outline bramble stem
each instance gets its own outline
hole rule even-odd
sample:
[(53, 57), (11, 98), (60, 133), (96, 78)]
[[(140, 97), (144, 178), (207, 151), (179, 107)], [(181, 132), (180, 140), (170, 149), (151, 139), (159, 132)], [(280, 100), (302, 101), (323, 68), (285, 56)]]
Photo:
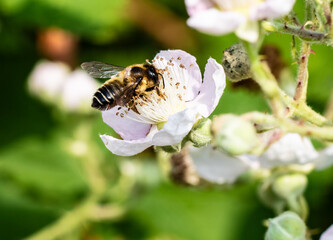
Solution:
[(330, 97), (325, 113), (325, 117), (330, 120), (333, 121), (333, 90), (331, 90), (331, 94)]
[[(273, 112), (274, 116), (279, 118), (283, 117), (284, 108), (281, 103), (285, 104), (289, 110), (293, 115), (297, 115), (314, 124), (319, 126), (332, 123), (324, 117), (313, 110), (303, 102), (296, 102), (293, 98), (289, 96), (279, 87), (275, 78), (271, 73), (266, 63), (260, 61), (258, 53), (253, 49), (255, 49), (249, 42), (244, 42), (244, 45), (248, 53), (251, 63), (251, 67), (253, 78), (259, 85), (266, 96), (270, 102), (270, 106), (274, 105)], [(301, 92), (307, 92), (303, 88)], [(275, 103), (280, 102), (280, 105)], [(306, 83), (305, 87), (308, 85)]]
[(306, 100), (307, 89), (308, 83), (308, 61), (311, 49), (310, 48), (310, 44), (305, 42), (302, 42), (302, 46), (301, 51), (299, 62), (298, 75), (296, 91), (294, 96), (294, 100), (297, 102), (305, 102)]
[(269, 29), (265, 29), (271, 32), (278, 32), (292, 35), (296, 36), (305, 41), (310, 42), (319, 42), (328, 44), (332, 44), (327, 34), (323, 32), (320, 32), (306, 29), (303, 27), (301, 27), (284, 23), (273, 21), (269, 21), (271, 22), (264, 22), (271, 26), (270, 27)]

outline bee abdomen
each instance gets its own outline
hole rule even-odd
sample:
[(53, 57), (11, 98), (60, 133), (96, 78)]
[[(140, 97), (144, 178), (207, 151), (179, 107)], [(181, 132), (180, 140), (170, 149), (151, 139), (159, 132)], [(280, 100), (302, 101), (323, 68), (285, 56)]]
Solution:
[(91, 104), (92, 107), (102, 111), (110, 109), (116, 105), (116, 98), (121, 94), (120, 85), (118, 81), (113, 81), (115, 82), (107, 83), (105, 84), (98, 89), (94, 95), (92, 105)]

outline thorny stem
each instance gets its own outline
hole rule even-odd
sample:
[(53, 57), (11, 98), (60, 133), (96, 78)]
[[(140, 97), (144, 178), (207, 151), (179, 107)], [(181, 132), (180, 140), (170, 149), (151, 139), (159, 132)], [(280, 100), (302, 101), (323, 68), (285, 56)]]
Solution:
[(311, 49), (310, 48), (310, 44), (303, 41), (302, 45), (300, 57), (299, 62), (298, 76), (297, 83), (296, 91), (294, 96), (294, 100), (297, 102), (305, 102), (306, 100), (307, 89), (308, 81), (308, 61)]
[(331, 22), (332, 21), (331, 16), (330, 4), (330, 0), (324, 0), (320, 3), (322, 4), (317, 4), (316, 10), (317, 14), (317, 18), (319, 21), (320, 25), (320, 29), (324, 29), (324, 31), (328, 33), (330, 32)]
[(313, 110), (304, 102), (296, 102), (293, 98), (289, 96), (281, 90), (280, 91), (280, 96), (283, 102), (285, 103), (292, 114), (290, 115), (292, 116), (294, 115), (299, 116), (316, 125), (321, 126), (325, 124), (331, 125), (330, 124), (332, 123), (324, 117)]
[(268, 22), (270, 23), (272, 27), (271, 26), (270, 31), (275, 32), (277, 32), (289, 34), (296, 36), (305, 41), (312, 42), (320, 42), (328, 44), (332, 44), (330, 39), (329, 39), (327, 34), (323, 32), (320, 32), (306, 29), (303, 27), (301, 27), (284, 23), (274, 21)]
[(284, 118), (277, 118), (271, 115), (258, 112), (250, 112), (242, 115), (243, 118), (259, 125), (268, 126), (271, 128), (278, 127), (282, 128), (286, 132), (295, 133), (299, 133), (300, 135), (307, 136), (329, 141), (333, 141), (333, 127), (320, 127), (299, 122)]
[(331, 93), (327, 108), (326, 109), (325, 113), (325, 117), (330, 120), (333, 121), (333, 91), (332, 89)]
[(277, 82), (274, 77), (271, 73), (266, 63), (260, 61), (258, 54), (251, 45), (250, 43), (244, 41), (244, 45), (248, 53), (251, 63), (251, 67), (253, 78), (259, 85), (268, 99), (271, 106), (274, 106), (273, 111), (274, 116), (278, 118), (282, 118), (285, 110), (281, 103), (283, 103), (288, 108), (292, 115), (296, 115), (301, 117), (314, 124), (319, 126), (331, 123), (327, 119), (313, 110), (303, 102), (296, 102), (293, 98), (289, 96), (278, 86)]
[(305, 0), (305, 20), (308, 21), (312, 19), (313, 19), (314, 11), (314, 4), (313, 0)]

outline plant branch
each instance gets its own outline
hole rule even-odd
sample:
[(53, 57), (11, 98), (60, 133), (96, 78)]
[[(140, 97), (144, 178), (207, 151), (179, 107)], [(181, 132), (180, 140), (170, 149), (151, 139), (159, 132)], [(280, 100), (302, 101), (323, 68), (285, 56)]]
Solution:
[[(321, 115), (313, 110), (304, 102), (296, 102), (293, 98), (289, 96), (279, 87), (275, 78), (271, 73), (270, 70), (265, 62), (261, 62), (258, 54), (250, 43), (244, 41), (244, 45), (248, 53), (249, 58), (251, 62), (251, 67), (253, 78), (259, 85), (266, 96), (270, 102), (270, 106), (274, 105), (273, 112), (274, 116), (278, 118), (283, 118), (284, 109), (282, 103), (287, 106), (288, 110), (294, 115), (299, 116), (312, 123), (320, 126), (326, 124), (331, 124), (331, 122)], [(302, 88), (302, 93), (304, 90)], [(276, 103), (280, 102), (280, 104)]]
[(294, 100), (297, 102), (305, 102), (306, 100), (307, 89), (308, 83), (308, 61), (311, 49), (310, 48), (310, 44), (303, 41), (302, 45), (300, 57), (299, 61), (299, 65), (297, 83), (296, 91), (294, 96)]
[(329, 38), (328, 34), (321, 32), (306, 29), (303, 27), (301, 27), (284, 23), (273, 21), (269, 21), (271, 22), (264, 22), (263, 26), (267, 31), (274, 32), (278, 32), (288, 34), (299, 37), (301, 40), (306, 41), (312, 43), (318, 42), (321, 43), (332, 44), (330, 39)]

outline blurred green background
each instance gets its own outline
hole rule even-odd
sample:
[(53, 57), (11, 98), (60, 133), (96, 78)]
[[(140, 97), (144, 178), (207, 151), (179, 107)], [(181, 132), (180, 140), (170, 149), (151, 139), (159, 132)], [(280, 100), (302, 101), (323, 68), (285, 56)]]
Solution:
[[(72, 131), (80, 121), (92, 125), (90, 141), (94, 143), (98, 149), (101, 168), (110, 188), (116, 186), (111, 198), (104, 201), (119, 202), (127, 210), (121, 217), (106, 221), (89, 221), (60, 239), (156, 239), (225, 240), (262, 239), (265, 231), (264, 220), (275, 216), (273, 212), (261, 204), (257, 196), (257, 182), (239, 183), (232, 186), (197, 189), (176, 185), (168, 180), (151, 149), (135, 157), (125, 159), (111, 154), (98, 137), (99, 133), (115, 134), (103, 122), (99, 113), (91, 116), (83, 116), (75, 114), (65, 114), (29, 95), (27, 88), (27, 77), (39, 59), (62, 60), (75, 68), (85, 61), (96, 60), (122, 66), (143, 62), (147, 59), (152, 59), (161, 49), (183, 49), (195, 56), (202, 71), (208, 58), (213, 57), (220, 63), (223, 49), (238, 41), (233, 34), (217, 37), (201, 34), (186, 27), (187, 14), (183, 1), (174, 0), (20, 0), (0, 0), (0, 22), (1, 96), (0, 173), (0, 240), (22, 239), (40, 230), (80, 204), (89, 194), (89, 182), (80, 158), (66, 151), (66, 141), (74, 136)], [(309, 202), (310, 214), (308, 225), (315, 233), (319, 233), (333, 223), (333, 169), (323, 171), (310, 174), (306, 196)], [(332, 48), (314, 45), (310, 61), (309, 104), (319, 111), (324, 111), (333, 83)], [(215, 113), (242, 113), (253, 110), (269, 111), (264, 99), (258, 89), (250, 84), (236, 86), (228, 85)], [(280, 53), (279, 57), (285, 66), (290, 66), (295, 76), (296, 67), (290, 53), (291, 36), (279, 34), (272, 34), (265, 39), (265, 45), (274, 46)], [(127, 178), (125, 186), (119, 185), (123, 163), (130, 164), (138, 173)], [(63, 37), (53, 33), (54, 28), (64, 33), (69, 42), (62, 46)], [(296, 11), (302, 16), (302, 1), (297, 1)]]

